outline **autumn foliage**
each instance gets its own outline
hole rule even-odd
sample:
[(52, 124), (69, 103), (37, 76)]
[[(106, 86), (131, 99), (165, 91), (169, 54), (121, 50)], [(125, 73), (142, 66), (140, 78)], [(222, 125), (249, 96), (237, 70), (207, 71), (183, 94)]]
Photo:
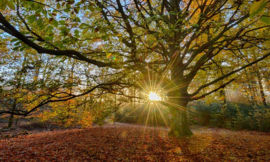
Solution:
[(46, 124), (50, 123), (51, 124), (55, 124), (60, 126), (69, 127), (78, 125), (84, 127), (86, 127), (91, 126), (94, 118), (92, 114), (88, 111), (84, 111), (77, 108), (77, 104), (76, 100), (70, 100), (63, 102), (59, 102), (50, 104), (51, 108), (50, 110), (47, 110), (38, 114), (37, 116), (38, 120)]
[(167, 129), (159, 128), (148, 128), (131, 125), (117, 125), (113, 126), (95, 127), (83, 129), (76, 129), (61, 131), (56, 131), (20, 136), (16, 138), (8, 139), (2, 139), (0, 142), (0, 161), (65, 161), (106, 161), (270, 161), (270, 138), (269, 134), (265, 133), (245, 131), (239, 131), (235, 132), (223, 129), (193, 128), (194, 135), (186, 146), (189, 150), (189, 154), (183, 154), (179, 140), (167, 136)]

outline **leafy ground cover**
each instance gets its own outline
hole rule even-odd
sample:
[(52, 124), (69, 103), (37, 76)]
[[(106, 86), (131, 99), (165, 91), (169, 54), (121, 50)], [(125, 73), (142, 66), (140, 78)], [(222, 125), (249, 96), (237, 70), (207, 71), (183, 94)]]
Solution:
[(42, 132), (38, 132), (26, 135), (18, 135), (12, 138), (0, 139), (0, 161), (90, 161), (253, 161), (270, 161), (270, 137), (269, 133), (246, 131), (231, 131), (223, 129), (213, 129), (201, 127), (193, 128), (194, 135), (186, 146), (189, 150), (189, 154), (183, 154), (179, 140), (167, 137), (168, 129), (158, 128), (147, 128), (131, 125), (110, 125), (101, 127), (97, 126), (89, 128), (81, 129), (58, 130)]

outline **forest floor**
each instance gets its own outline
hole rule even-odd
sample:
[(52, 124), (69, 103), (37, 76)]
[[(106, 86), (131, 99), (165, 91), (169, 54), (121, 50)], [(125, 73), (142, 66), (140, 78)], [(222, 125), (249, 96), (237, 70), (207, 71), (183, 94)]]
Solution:
[(183, 153), (181, 147), (181, 142), (177, 139), (167, 137), (168, 128), (158, 128), (138, 126), (118, 123), (114, 125), (94, 126), (90, 128), (78, 129), (77, 128), (64, 130), (42, 131), (38, 131), (32, 130), (24, 133), (8, 136), (0, 139), (0, 161), (90, 161), (107, 161), (105, 162), (115, 161), (203, 161), (270, 161), (270, 134), (261, 132), (251, 131), (233, 131), (222, 129), (215, 129), (203, 127), (194, 127), (192, 130), (194, 135), (186, 146), (185, 150), (188, 149), (188, 153)]

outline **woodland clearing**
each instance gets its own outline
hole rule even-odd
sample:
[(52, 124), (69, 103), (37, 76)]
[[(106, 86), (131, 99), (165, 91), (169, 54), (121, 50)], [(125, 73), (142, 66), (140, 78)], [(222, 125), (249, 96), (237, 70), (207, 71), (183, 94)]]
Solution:
[(83, 129), (76, 129), (58, 130), (38, 132), (33, 132), (33, 134), (23, 135), (19, 135), (13, 138), (0, 139), (0, 160), (3, 161), (89, 161), (270, 161), (270, 137), (269, 133), (250, 131), (234, 131), (223, 129), (217, 129), (202, 127), (195, 127), (192, 129), (194, 133), (187, 146), (191, 154), (184, 155), (179, 144), (179, 141), (175, 138), (170, 138), (167, 136), (168, 130), (163, 128), (158, 128), (138, 126), (125, 124), (118, 124), (114, 125), (96, 126)]

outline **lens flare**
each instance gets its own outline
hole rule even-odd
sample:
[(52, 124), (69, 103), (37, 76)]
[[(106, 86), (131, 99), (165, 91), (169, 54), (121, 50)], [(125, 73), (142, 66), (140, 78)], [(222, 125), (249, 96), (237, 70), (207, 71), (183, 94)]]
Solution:
[(154, 101), (161, 101), (161, 97), (155, 92), (150, 92), (149, 95), (149, 100)]

